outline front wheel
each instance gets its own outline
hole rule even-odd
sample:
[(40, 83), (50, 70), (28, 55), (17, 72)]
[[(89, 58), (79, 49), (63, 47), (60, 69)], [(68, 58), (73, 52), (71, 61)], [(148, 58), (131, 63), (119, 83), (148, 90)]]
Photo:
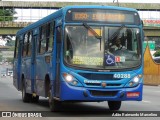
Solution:
[(32, 97), (32, 95), (28, 93), (26, 93), (26, 89), (24, 84), (23, 82), (22, 89), (22, 98), (23, 102), (30, 102), (30, 100)]
[(110, 110), (119, 110), (121, 106), (121, 101), (108, 101), (108, 105)]
[(34, 103), (38, 103), (39, 101), (39, 96), (37, 95), (34, 97), (33, 95), (31, 101)]
[(53, 99), (52, 95), (51, 94), (51, 89), (49, 92), (49, 105), (50, 109), (52, 112), (56, 112), (60, 111), (61, 107), (61, 102), (57, 100)]

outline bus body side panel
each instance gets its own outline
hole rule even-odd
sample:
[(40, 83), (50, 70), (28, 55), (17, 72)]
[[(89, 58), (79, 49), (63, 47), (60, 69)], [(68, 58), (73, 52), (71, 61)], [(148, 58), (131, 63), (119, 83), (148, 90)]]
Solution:
[(38, 35), (34, 32), (37, 30), (33, 31), (33, 38), (32, 42), (33, 40), (32, 45), (32, 57), (31, 62), (32, 68), (31, 72), (32, 70), (31, 76), (32, 80), (31, 78), (31, 88), (32, 92), (34, 92), (35, 94), (36, 88), (36, 83), (35, 82), (36, 78), (35, 74), (36, 70), (35, 72), (36, 64), (36, 59), (35, 61), (36, 56), (36, 52), (37, 46), (36, 45), (38, 37)]
[(38, 95), (45, 96), (45, 80), (47, 73), (49, 76), (50, 68), (50, 63), (47, 63), (46, 61), (46, 57), (51, 57), (51, 54), (45, 54), (41, 55), (38, 55), (36, 58), (36, 69), (35, 67), (36, 75), (35, 73), (36, 77), (36, 82), (35, 80), (36, 86), (36, 92)]
[(18, 57), (14, 59), (13, 68), (13, 83), (15, 87), (19, 90), (21, 90), (21, 73), (22, 73), (21, 69), (21, 65), (22, 61), (21, 62), (22, 58), (22, 55), (21, 57), (22, 53), (22, 41), (21, 36), (20, 38), (18, 35), (19, 39), (17, 42), (19, 42), (18, 51)]
[(18, 79), (17, 75), (18, 69), (17, 71), (18, 67), (18, 62), (17, 58), (15, 58), (13, 64), (13, 85), (16, 86), (14, 87), (18, 89)]
[(61, 52), (62, 48), (61, 50), (62, 44), (62, 35), (63, 37), (62, 28), (62, 18), (60, 17), (56, 19), (55, 36), (56, 34), (55, 41), (56, 44), (55, 49), (55, 55), (56, 53), (55, 57), (54, 62), (55, 60), (55, 70), (54, 75), (55, 73), (54, 77), (55, 76), (53, 80), (54, 80), (53, 83), (52, 96), (59, 98), (60, 98), (60, 87), (61, 89), (60, 80), (61, 82), (60, 75), (61, 77), (60, 67), (61, 61), (60, 63), (61, 59)]
[(24, 79), (25, 87), (27, 93), (31, 93), (31, 71), (32, 73), (31, 68), (31, 58), (29, 57), (24, 57), (26, 58), (22, 58), (22, 71), (24, 75)]

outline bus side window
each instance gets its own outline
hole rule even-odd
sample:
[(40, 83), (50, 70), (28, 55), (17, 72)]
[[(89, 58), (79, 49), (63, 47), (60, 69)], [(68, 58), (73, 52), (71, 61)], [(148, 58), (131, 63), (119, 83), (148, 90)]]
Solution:
[(46, 27), (47, 29), (47, 25), (45, 25), (41, 27), (40, 30), (40, 35), (39, 48), (39, 53), (42, 54), (46, 51), (46, 29), (47, 31)]
[(47, 45), (46, 50), (49, 52), (51, 52), (53, 48), (53, 44), (54, 40), (53, 42), (54, 38), (53, 39), (54, 35), (54, 22), (50, 22), (49, 24), (48, 22), (47, 29), (47, 33), (46, 37), (47, 41)]
[(27, 35), (29, 36), (28, 41), (28, 47), (27, 45), (28, 49), (28, 56), (31, 56), (31, 53), (32, 49), (31, 51), (32, 47), (32, 32), (31, 32)]
[(23, 51), (23, 55), (21, 56), (26, 57), (27, 56), (28, 50), (28, 34), (27, 32), (24, 36)]
[(14, 54), (14, 58), (18, 58), (18, 51), (19, 43), (19, 39), (20, 38), (16, 37), (15, 47)]

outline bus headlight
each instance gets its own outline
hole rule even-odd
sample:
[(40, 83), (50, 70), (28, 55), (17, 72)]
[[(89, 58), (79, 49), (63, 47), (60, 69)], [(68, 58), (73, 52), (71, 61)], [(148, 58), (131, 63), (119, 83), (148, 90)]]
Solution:
[(82, 84), (74, 77), (70, 74), (66, 73), (63, 73), (64, 80), (69, 84), (75, 86), (82, 86)]
[(136, 83), (138, 83), (140, 79), (137, 75), (136, 77), (133, 78), (133, 82)]
[(69, 74), (64, 73), (63, 75), (67, 83), (68, 82), (72, 82), (73, 80), (73, 76)]
[(125, 85), (125, 87), (134, 87), (138, 85), (141, 81), (142, 75), (141, 74), (134, 77), (134, 78)]

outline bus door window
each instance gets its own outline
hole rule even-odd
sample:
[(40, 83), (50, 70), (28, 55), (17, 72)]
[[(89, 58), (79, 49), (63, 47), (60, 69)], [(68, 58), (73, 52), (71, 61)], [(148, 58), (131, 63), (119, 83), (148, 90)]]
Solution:
[(78, 29), (78, 27), (66, 27), (65, 31), (66, 33), (66, 40), (64, 45), (65, 51), (65, 56), (68, 62), (71, 62), (73, 58), (73, 53), (74, 55), (77, 50), (75, 49), (82, 48), (82, 52), (83, 50), (82, 46), (83, 48), (84, 46), (84, 39), (82, 41), (81, 37), (82, 39), (82, 34), (84, 38), (84, 33), (83, 30)]
[(47, 26), (45, 25), (41, 27), (40, 30), (40, 35), (39, 48), (39, 53), (42, 54), (46, 51), (46, 30)]
[(16, 37), (15, 47), (14, 54), (14, 58), (18, 58), (18, 51), (19, 43), (19, 39), (20, 38)]
[(47, 29), (47, 36), (46, 34), (47, 40), (47, 45), (46, 50), (49, 52), (51, 52), (53, 48), (53, 44), (54, 40), (53, 42), (54, 38), (54, 21), (49, 23), (48, 22)]
[(49, 47), (50, 37), (50, 31), (51, 33), (50, 28), (50, 24), (49, 22), (46, 26), (46, 51), (49, 51)]
[(51, 27), (51, 23), (49, 23), (47, 24), (46, 37), (46, 51), (51, 51), (52, 50), (51, 47), (50, 40), (51, 42), (50, 36), (52, 35), (50, 33), (52, 32), (50, 28)]

